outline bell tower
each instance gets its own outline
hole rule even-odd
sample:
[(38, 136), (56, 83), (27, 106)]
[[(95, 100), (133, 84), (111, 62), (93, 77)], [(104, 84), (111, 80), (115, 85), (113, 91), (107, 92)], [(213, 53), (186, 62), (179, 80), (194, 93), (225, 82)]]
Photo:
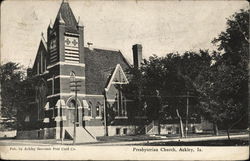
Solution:
[[(79, 19), (77, 21), (67, 1), (63, 1), (57, 14), (54, 24), (50, 24), (47, 30), (47, 37), (48, 51), (49, 55), (48, 64), (49, 77), (47, 80), (49, 90), (49, 94), (47, 97), (49, 101), (49, 107), (53, 112), (52, 122), (54, 122), (57, 127), (72, 127), (74, 123), (74, 119), (75, 115), (74, 112), (75, 108), (73, 104), (77, 103), (77, 118), (78, 126), (82, 126), (83, 108), (83, 100), (85, 100), (85, 74), (84, 51), (84, 28)], [(76, 81), (80, 81), (77, 96), (77, 100), (75, 100), (75, 93), (71, 90), (70, 85), (70, 78), (72, 72), (75, 74)]]

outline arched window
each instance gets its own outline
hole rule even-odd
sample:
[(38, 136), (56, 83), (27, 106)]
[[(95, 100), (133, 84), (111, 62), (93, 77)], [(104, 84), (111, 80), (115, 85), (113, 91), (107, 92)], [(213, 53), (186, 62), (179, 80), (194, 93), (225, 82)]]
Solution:
[(69, 107), (71, 108), (75, 108), (76, 102), (73, 98), (68, 104)]
[(101, 115), (101, 106), (100, 102), (97, 102), (96, 107), (96, 117), (100, 117)]
[[(75, 97), (72, 97), (68, 99), (67, 103), (66, 103), (69, 108), (75, 108), (76, 102), (74, 98)], [(81, 106), (80, 102), (81, 101), (77, 100), (77, 107)]]
[(92, 106), (93, 108), (92, 102), (89, 101), (88, 112), (88, 116), (92, 116)]
[(70, 74), (70, 82), (74, 82), (76, 78), (75, 79), (76, 75), (74, 71), (71, 71)]

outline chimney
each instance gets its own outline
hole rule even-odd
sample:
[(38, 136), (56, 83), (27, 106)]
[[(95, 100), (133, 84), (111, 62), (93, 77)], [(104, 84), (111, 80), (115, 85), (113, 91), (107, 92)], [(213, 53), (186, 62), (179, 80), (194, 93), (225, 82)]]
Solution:
[(136, 68), (140, 68), (141, 67), (142, 57), (142, 45), (140, 44), (135, 44), (135, 46), (134, 44), (132, 48), (133, 52), (133, 57), (134, 67)]

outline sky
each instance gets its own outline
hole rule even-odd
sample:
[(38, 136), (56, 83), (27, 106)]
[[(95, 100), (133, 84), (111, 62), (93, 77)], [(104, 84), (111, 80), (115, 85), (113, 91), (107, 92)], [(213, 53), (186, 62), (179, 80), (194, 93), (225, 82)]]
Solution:
[[(77, 20), (79, 16), (84, 26), (84, 45), (87, 46), (87, 42), (91, 42), (94, 48), (115, 49), (121, 51), (128, 61), (132, 63), (132, 45), (138, 43), (143, 45), (143, 58), (147, 58), (152, 55), (164, 56), (168, 53), (174, 52), (195, 51), (202, 49), (216, 50), (216, 47), (210, 42), (222, 31), (226, 30), (226, 19), (239, 10), (245, 8), (249, 5), (247, 1), (190, 1), (153, 1), (147, 0), (143, 1), (137, 0), (114, 1), (88, 0), (81, 1), (77, 0), (68, 0)], [(46, 38), (47, 30), (50, 20), (53, 24), (62, 0), (24, 0), (22, 1), (8, 0), (1, 3), (1, 63), (5, 63), (11, 61), (19, 63), (25, 66), (32, 67), (41, 39), (41, 33), (43, 32)]]

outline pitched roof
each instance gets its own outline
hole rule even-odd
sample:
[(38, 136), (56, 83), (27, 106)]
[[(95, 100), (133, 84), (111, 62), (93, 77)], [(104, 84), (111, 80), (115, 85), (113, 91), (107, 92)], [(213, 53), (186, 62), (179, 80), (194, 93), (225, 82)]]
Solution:
[(37, 61), (40, 61), (40, 55), (42, 54), (46, 57), (48, 53), (47, 52), (47, 44), (43, 38), (43, 36), (41, 40), (42, 41), (40, 41), (38, 49), (36, 55), (34, 63), (32, 69), (36, 71), (37, 70), (33, 68), (36, 68), (36, 65)]
[[(30, 70), (29, 68), (29, 72), (27, 70), (27, 74), (29, 73), (30, 77), (32, 74), (34, 77), (37, 73), (37, 69), (38, 61), (40, 64), (41, 60), (41, 54), (43, 58), (47, 58), (48, 56), (47, 46), (47, 42), (45, 40), (43, 36), (42, 35), (42, 39), (40, 41), (38, 49), (36, 55), (34, 62), (32, 66), (33, 67), (27, 67), (32, 69)], [(43, 60), (43, 70), (45, 67), (45, 63)], [(40, 66), (39, 69), (41, 66), (41, 64), (38, 65)]]
[(55, 26), (59, 24), (61, 22), (65, 23), (66, 29), (66, 30), (73, 31), (77, 31), (77, 22), (73, 13), (70, 7), (68, 2), (63, 1), (61, 4), (59, 11), (58, 11), (54, 25)]
[(107, 83), (115, 69), (118, 63), (119, 64), (120, 64), (123, 70), (126, 71), (126, 69), (130, 68), (130, 65), (126, 60), (120, 51), (107, 50), (103, 49), (96, 49), (91, 50), (88, 48), (84, 48), (85, 61), (86, 69), (85, 78), (86, 76), (86, 93), (89, 94), (94, 94), (98, 95), (103, 94), (104, 88), (106, 87)]

